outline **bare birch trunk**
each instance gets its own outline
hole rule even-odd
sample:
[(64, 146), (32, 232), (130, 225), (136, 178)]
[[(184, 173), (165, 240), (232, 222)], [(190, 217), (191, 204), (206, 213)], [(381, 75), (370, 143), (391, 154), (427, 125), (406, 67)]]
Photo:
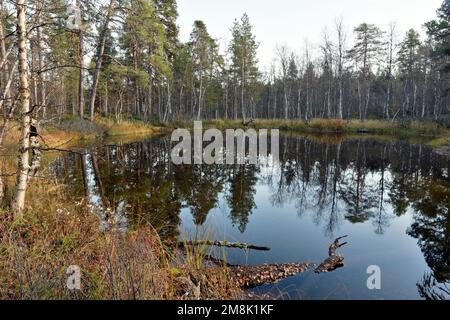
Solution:
[[(12, 109), (11, 108), (12, 103), (11, 98), (11, 93), (9, 79), (10, 79), (9, 72), (8, 57), (12, 50), (12, 46), (8, 51), (6, 50), (5, 37), (3, 23), (4, 19), (3, 14), (3, 1), (1, 0), (0, 3), (0, 19), (0, 49), (1, 57), (0, 70), (2, 70), (0, 77), (0, 82), (8, 82), (4, 89), (3, 96), (4, 100), (0, 100), (0, 103), (7, 101), (3, 104), (6, 106), (4, 114), (6, 120), (8, 110)], [(0, 88), (2, 87), (0, 84)]]
[(428, 78), (425, 72), (425, 77), (424, 81), (422, 97), (422, 105), (421, 118), (423, 118), (425, 117), (426, 109), (426, 98), (427, 88), (428, 82), (427, 84)]
[[(5, 113), (4, 118), (2, 130), (0, 133), (0, 150), (3, 145), (4, 139), (5, 138), (9, 123), (12, 118), (13, 113), (14, 109), (14, 104), (12, 103), (13, 102), (5, 104), (8, 106)], [(15, 71), (17, 69), (18, 63), (19, 62), (16, 62), (13, 67), (10, 73), (5, 89), (4, 96), (7, 96), (6, 92), (9, 92), (11, 86)], [(3, 105), (5, 100), (1, 100), (0, 103), (0, 109)]]
[(25, 198), (28, 185), (29, 163), (29, 158), (30, 141), (29, 139), (31, 119), (30, 114), (30, 94), (27, 70), (27, 32), (26, 25), (25, 0), (18, 0), (17, 3), (18, 29), (18, 41), (17, 45), (18, 49), (19, 86), (19, 101), (21, 108), (21, 134), (19, 144), (19, 155), (17, 179), (13, 199), (12, 198), (11, 208), (16, 218), (22, 217), (25, 204)]

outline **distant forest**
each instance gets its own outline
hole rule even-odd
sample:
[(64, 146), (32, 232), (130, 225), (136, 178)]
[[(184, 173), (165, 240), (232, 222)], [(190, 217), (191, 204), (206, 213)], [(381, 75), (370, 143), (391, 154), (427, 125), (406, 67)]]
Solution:
[(385, 30), (374, 24), (362, 23), (349, 32), (341, 18), (333, 22), (333, 28), (315, 41), (320, 45), (313, 50), (307, 46), (300, 53), (296, 53), (286, 46), (277, 46), (273, 64), (263, 72), (257, 60), (258, 40), (252, 30), (251, 19), (247, 14), (230, 23), (231, 40), (225, 52), (221, 52), (218, 41), (211, 36), (204, 22), (195, 20), (189, 41), (185, 44), (179, 40), (177, 4), (175, 0), (110, 0), (106, 1), (76, 0), (71, 4), (64, 0), (0, 1), (0, 105), (4, 119), (19, 117), (16, 105), (20, 98), (20, 77), (28, 76), (31, 112), (37, 120), (61, 119), (72, 115), (93, 120), (96, 114), (114, 117), (119, 121), (131, 117), (150, 122), (162, 122), (191, 119), (224, 119), (253, 118), (302, 119), (307, 121), (313, 118), (365, 119), (417, 119), (438, 120), (449, 114), (450, 54), (450, 3), (446, 0), (437, 11), (436, 19), (424, 23), (427, 37), (423, 40), (417, 30), (410, 29), (406, 34), (399, 34), (394, 23)]

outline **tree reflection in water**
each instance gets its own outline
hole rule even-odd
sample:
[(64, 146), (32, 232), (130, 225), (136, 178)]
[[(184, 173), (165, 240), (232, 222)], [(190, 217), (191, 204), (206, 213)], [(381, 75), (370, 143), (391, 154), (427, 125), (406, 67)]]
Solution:
[[(450, 281), (450, 221), (449, 217), (450, 199), (450, 160), (422, 146), (403, 142), (317, 137), (308, 138), (280, 136), (280, 162), (272, 163), (269, 158), (260, 158), (260, 165), (174, 166), (170, 160), (171, 145), (169, 139), (152, 139), (144, 142), (112, 145), (89, 152), (89, 156), (81, 158), (67, 153), (52, 165), (58, 176), (67, 182), (73, 194), (81, 198), (96, 192), (99, 199), (114, 210), (125, 208), (129, 228), (136, 228), (143, 224), (150, 223), (158, 229), (163, 237), (174, 238), (179, 237), (180, 213), (183, 208), (189, 209), (196, 225), (204, 225), (211, 210), (217, 207), (220, 198), (226, 199), (229, 219), (243, 234), (246, 230), (250, 216), (256, 212), (256, 196), (259, 185), (267, 186), (271, 193), (270, 199), (274, 208), (294, 203), (300, 217), (307, 213), (313, 215), (314, 222), (323, 228), (325, 234), (331, 238), (345, 220), (355, 225), (371, 221), (377, 234), (381, 235), (387, 230), (393, 220), (406, 214), (410, 210), (413, 214), (413, 223), (407, 232), (416, 239), (431, 270), (417, 286), (423, 298), (449, 297), (445, 283)], [(96, 184), (87, 191), (86, 184)]]

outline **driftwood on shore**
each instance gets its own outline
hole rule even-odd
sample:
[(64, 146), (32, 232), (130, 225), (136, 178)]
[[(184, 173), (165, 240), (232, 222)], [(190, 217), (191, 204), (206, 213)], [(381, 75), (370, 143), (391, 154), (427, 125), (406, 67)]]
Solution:
[(315, 269), (316, 274), (317, 273), (325, 273), (333, 271), (339, 268), (344, 266), (343, 262), (345, 258), (339, 255), (338, 255), (336, 251), (343, 246), (347, 244), (347, 242), (341, 243), (339, 241), (349, 236), (338, 237), (330, 246), (329, 249), (329, 257)]
[(223, 247), (240, 249), (249, 250), (266, 251), (270, 251), (270, 248), (267, 247), (244, 243), (236, 243), (225, 241), (214, 241), (205, 240), (201, 241), (188, 241), (180, 242), (178, 246), (183, 247), (208, 246), (212, 246)]

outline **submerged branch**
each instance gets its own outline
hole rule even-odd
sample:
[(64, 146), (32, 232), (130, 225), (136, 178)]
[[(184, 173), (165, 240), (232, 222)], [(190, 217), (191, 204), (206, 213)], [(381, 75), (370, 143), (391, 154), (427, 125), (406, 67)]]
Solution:
[(317, 273), (325, 273), (333, 271), (344, 266), (343, 262), (345, 258), (341, 256), (336, 253), (337, 250), (347, 244), (347, 242), (341, 243), (339, 241), (349, 236), (345, 236), (337, 238), (330, 246), (329, 249), (329, 257), (315, 269), (316, 274)]
[(182, 247), (206, 246), (212, 246), (223, 247), (240, 249), (249, 250), (266, 251), (270, 251), (271, 249), (267, 247), (254, 245), (253, 244), (239, 243), (233, 243), (225, 241), (212, 241), (207, 240), (203, 241), (190, 241), (180, 242), (179, 246)]

